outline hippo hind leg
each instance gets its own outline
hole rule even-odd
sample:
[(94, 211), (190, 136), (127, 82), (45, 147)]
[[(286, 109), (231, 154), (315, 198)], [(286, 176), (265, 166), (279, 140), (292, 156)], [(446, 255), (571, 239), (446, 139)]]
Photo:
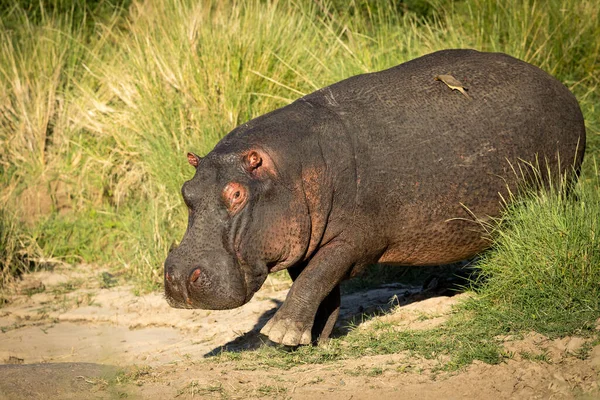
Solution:
[(341, 299), (340, 288), (339, 283), (321, 303), (317, 312), (312, 330), (313, 343), (317, 342), (322, 343), (328, 340), (332, 332), (339, 315)]
[[(312, 343), (315, 344), (318, 342), (322, 343), (328, 340), (332, 332), (339, 315), (340, 310), (341, 298), (340, 285), (338, 284), (333, 289), (325, 298), (321, 303), (317, 311), (311, 332), (312, 336)], [(307, 264), (300, 265), (288, 268), (288, 272), (292, 280), (294, 282)]]

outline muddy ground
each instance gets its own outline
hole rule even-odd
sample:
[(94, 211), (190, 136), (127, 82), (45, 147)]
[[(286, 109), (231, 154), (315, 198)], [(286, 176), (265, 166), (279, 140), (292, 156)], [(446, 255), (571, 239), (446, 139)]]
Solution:
[[(305, 364), (282, 370), (274, 368), (250, 368), (238, 362), (215, 362), (215, 356), (224, 348), (235, 351), (246, 351), (262, 345), (265, 339), (258, 332), (285, 298), (289, 285), (288, 281), (271, 277), (250, 303), (238, 309), (226, 311), (178, 310), (170, 308), (159, 293), (136, 296), (130, 286), (114, 285), (116, 281), (109, 273), (89, 272), (90, 266), (60, 268), (29, 274), (13, 288), (0, 312), (0, 398), (12, 399), (199, 398), (364, 399), (381, 398), (424, 399), (599, 398), (600, 346), (595, 346), (584, 360), (575, 356), (587, 340), (575, 337), (552, 341), (533, 333), (522, 340), (506, 342), (507, 351), (515, 356), (497, 366), (477, 362), (457, 372), (438, 372), (435, 360), (426, 360), (407, 353), (367, 357), (317, 365)], [(402, 329), (423, 329), (444, 322), (453, 305), (467, 295), (455, 294), (436, 279), (427, 279), (426, 285), (390, 283), (360, 290), (348, 290), (343, 297), (342, 316), (336, 331), (338, 336), (345, 336), (349, 321), (359, 321), (363, 313), (383, 312), (387, 313), (359, 325), (357, 329), (367, 329), (377, 319), (392, 321)], [(536, 359), (524, 359), (520, 354), (544, 354)]]

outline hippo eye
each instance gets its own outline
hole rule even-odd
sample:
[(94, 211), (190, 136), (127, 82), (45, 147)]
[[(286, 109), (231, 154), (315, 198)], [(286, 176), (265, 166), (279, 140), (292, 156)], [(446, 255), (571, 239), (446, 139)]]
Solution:
[(224, 187), (222, 194), (223, 200), (230, 214), (235, 214), (238, 210), (242, 208), (246, 202), (247, 198), (247, 190), (242, 184), (235, 182), (230, 182)]

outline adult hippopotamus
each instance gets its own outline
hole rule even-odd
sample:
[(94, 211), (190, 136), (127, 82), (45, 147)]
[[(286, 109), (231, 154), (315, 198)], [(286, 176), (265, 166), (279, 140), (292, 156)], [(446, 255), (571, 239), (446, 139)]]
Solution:
[(189, 210), (188, 226), (180, 245), (167, 256), (164, 269), (165, 294), (170, 306), (181, 308), (230, 309), (246, 304), (271, 272), (287, 269), (294, 282), (284, 303), (261, 331), (273, 341), (287, 345), (307, 344), (330, 335), (340, 310), (340, 281), (356, 274), (369, 264), (430, 265), (449, 263), (471, 257), (490, 245), (475, 218), (497, 217), (502, 210), (501, 199), (529, 179), (531, 166), (543, 161), (541, 180), (564, 173), (574, 179), (585, 155), (585, 129), (582, 114), (575, 98), (564, 85), (540, 69), (505, 54), (460, 50), (447, 50), (433, 53), (383, 71), (351, 77), (301, 98), (291, 104), (247, 122), (231, 131), (203, 158), (189, 152), (187, 161), (196, 168), (195, 176), (182, 186), (182, 196)]

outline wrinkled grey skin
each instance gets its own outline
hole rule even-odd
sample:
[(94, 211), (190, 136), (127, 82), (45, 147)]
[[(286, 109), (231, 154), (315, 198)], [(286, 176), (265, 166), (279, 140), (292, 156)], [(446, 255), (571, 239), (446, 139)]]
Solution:
[[(179, 247), (170, 253), (165, 263), (165, 293), (170, 306), (184, 308), (227, 309), (244, 305), (260, 287), (268, 273), (287, 268), (294, 282), (284, 303), (261, 332), (276, 342), (291, 345), (305, 344), (328, 337), (338, 316), (340, 300), (339, 283), (375, 262), (405, 265), (439, 265), (468, 258), (490, 246), (473, 217), (499, 216), (501, 198), (531, 176), (528, 164), (546, 164), (551, 175), (566, 173), (575, 178), (584, 156), (585, 132), (582, 114), (574, 96), (559, 82), (536, 67), (505, 55), (463, 50), (449, 50), (430, 54), (381, 72), (356, 76), (320, 90), (238, 127), (221, 140), (204, 159), (190, 155), (190, 163), (197, 166), (195, 176), (183, 186), (182, 193), (190, 212), (188, 228)], [(468, 88), (468, 97), (434, 79), (439, 74), (450, 74)]]

